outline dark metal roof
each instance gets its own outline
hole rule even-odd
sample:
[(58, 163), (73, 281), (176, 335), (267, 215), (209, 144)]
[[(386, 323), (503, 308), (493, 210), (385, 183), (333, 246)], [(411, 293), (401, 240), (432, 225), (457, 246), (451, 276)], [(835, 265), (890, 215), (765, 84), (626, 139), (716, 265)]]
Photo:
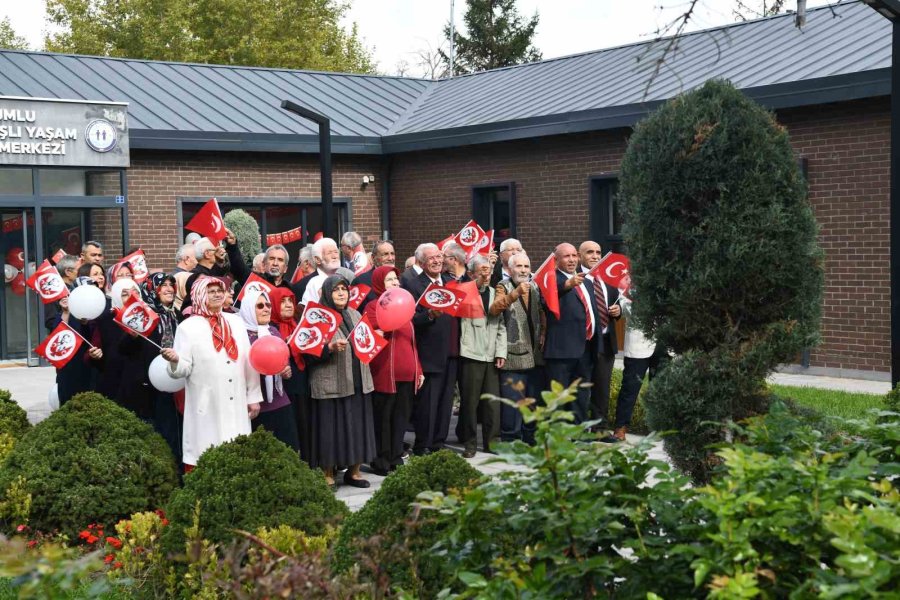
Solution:
[(670, 40), (655, 40), (439, 81), (290, 70), (175, 63), (2, 50), (0, 54), (0, 95), (129, 102), (131, 147), (161, 149), (317, 152), (315, 126), (279, 109), (280, 101), (287, 98), (332, 118), (333, 151), (343, 153), (389, 153), (630, 126), (663, 101), (713, 78), (725, 78), (770, 108), (808, 105), (890, 94), (891, 24), (859, 1), (808, 10), (805, 28), (797, 29), (790, 14), (683, 35), (649, 86), (653, 68)]

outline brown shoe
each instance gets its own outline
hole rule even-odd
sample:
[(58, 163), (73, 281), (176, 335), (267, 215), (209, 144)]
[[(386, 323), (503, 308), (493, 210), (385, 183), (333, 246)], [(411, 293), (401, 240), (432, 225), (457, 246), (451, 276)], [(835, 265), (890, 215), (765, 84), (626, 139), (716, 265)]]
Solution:
[(627, 427), (623, 426), (615, 429), (612, 436), (616, 437), (619, 441), (625, 441), (626, 437)]

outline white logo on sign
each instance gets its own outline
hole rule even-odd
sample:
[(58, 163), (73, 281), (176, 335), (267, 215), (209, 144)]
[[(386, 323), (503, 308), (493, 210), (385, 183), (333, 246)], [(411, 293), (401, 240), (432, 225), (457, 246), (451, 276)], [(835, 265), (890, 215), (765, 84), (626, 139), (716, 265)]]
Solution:
[(97, 152), (103, 153), (111, 151), (116, 147), (117, 141), (117, 132), (114, 126), (108, 121), (104, 119), (97, 119), (89, 123), (85, 131), (85, 138), (89, 147)]
[(62, 280), (56, 273), (46, 273), (37, 277), (36, 288), (41, 296), (46, 298), (51, 297), (61, 291), (64, 285)]
[(73, 353), (76, 345), (74, 335), (67, 331), (61, 331), (56, 334), (48, 343), (46, 347), (47, 349), (48, 359), (55, 361), (60, 361), (66, 359), (69, 355)]
[(468, 246), (474, 245), (479, 239), (479, 235), (476, 229), (471, 226), (466, 226), (460, 233), (459, 239), (462, 244)]
[(297, 348), (302, 351), (318, 346), (322, 340), (322, 334), (320, 330), (314, 327), (310, 328), (303, 327), (298, 329), (294, 342)]
[(329, 333), (335, 330), (337, 325), (335, 319), (331, 313), (320, 309), (313, 308), (308, 310), (306, 314), (306, 317), (310, 324), (316, 324), (323, 323), (327, 324)]
[(122, 319), (124, 324), (133, 330), (139, 333), (144, 333), (149, 329), (151, 322), (149, 315), (144, 310), (142, 305), (136, 303), (125, 309)]
[(453, 305), (456, 299), (455, 295), (448, 291), (444, 290), (430, 290), (426, 296), (426, 302), (430, 305), (436, 308), (441, 308)]
[(367, 354), (373, 351), (375, 347), (375, 341), (370, 328), (366, 323), (361, 322), (357, 327), (354, 333), (354, 338), (358, 349), (362, 354)]

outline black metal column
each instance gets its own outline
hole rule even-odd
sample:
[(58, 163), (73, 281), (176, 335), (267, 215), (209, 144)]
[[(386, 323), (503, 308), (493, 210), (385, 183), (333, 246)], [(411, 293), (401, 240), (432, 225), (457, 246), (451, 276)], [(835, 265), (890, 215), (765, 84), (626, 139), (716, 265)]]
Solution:
[(319, 130), (319, 138), (320, 170), (322, 205), (323, 225), (323, 235), (336, 240), (337, 230), (334, 220), (332, 180), (332, 167), (330, 129), (330, 119), (321, 114), (317, 113), (288, 100), (284, 100), (281, 104), (281, 108), (317, 123)]
[(892, 72), (891, 95), (890, 205), (890, 263), (891, 315), (891, 376), (892, 386), (897, 386), (900, 381), (900, 21), (894, 19), (892, 23)]

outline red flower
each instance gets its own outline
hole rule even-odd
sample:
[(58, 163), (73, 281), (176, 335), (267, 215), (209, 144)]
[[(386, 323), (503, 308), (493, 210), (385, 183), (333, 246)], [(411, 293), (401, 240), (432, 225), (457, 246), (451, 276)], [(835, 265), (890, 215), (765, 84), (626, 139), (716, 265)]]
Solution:
[(165, 514), (164, 510), (160, 509), (157, 509), (154, 511), (160, 518), (165, 519)]
[(104, 558), (104, 563), (107, 564), (111, 563), (115, 559), (115, 555), (111, 553), (107, 554)]
[(27, 526), (23, 524), (17, 526), (16, 531), (21, 533), (27, 529)]
[(34, 548), (37, 544), (38, 543), (36, 540), (32, 540), (28, 542), (27, 543), (27, 547), (30, 548)]
[(100, 538), (91, 534), (89, 534), (87, 538), (85, 538), (88, 544), (93, 544), (97, 542)]
[(169, 524), (169, 520), (165, 518), (162, 518), (161, 523), (162, 526), (166, 526)]
[(116, 569), (121, 568), (123, 565), (123, 563), (119, 561), (117, 561), (113, 564), (113, 568)]
[(123, 545), (121, 541), (114, 537), (106, 537), (106, 542), (112, 546), (116, 549), (121, 549), (122, 545)]
[(79, 534), (79, 538), (82, 539), (87, 539), (93, 535), (87, 530), (82, 530)]

